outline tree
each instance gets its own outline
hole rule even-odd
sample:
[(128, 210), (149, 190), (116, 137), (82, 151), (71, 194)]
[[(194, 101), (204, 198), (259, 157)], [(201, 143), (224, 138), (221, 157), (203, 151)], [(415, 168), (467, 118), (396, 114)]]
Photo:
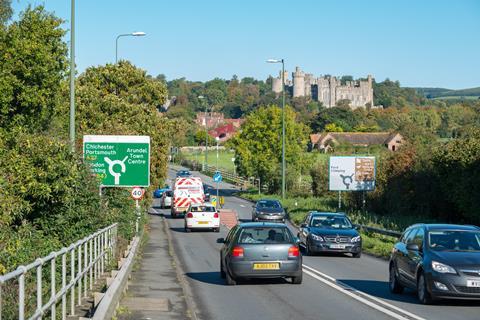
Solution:
[(13, 23), (7, 27), (0, 29), (0, 127), (7, 127), (22, 126), (33, 132), (47, 129), (55, 114), (56, 108), (60, 101), (61, 83), (65, 76), (67, 68), (67, 48), (62, 39), (65, 33), (61, 28), (62, 20), (45, 11), (43, 7), (29, 8), (20, 16), (20, 20)]
[(311, 124), (313, 131), (317, 132), (321, 132), (325, 131), (326, 125), (334, 123), (337, 127), (341, 127), (345, 131), (350, 131), (356, 126), (360, 124), (361, 120), (358, 113), (354, 113), (350, 108), (346, 107), (341, 108), (339, 107), (334, 107), (332, 108), (327, 108), (321, 109), (318, 113), (316, 117)]
[[(281, 180), (281, 176), (280, 172), (282, 156), (282, 109), (274, 105), (266, 107), (262, 107), (254, 111), (247, 117), (240, 133), (232, 138), (229, 143), (235, 150), (235, 161), (239, 173), (245, 176), (252, 177), (259, 177), (263, 183), (268, 182), (269, 191), (274, 192), (280, 190)], [(296, 114), (288, 105), (285, 110), (286, 146), (285, 154), (287, 168), (296, 168), (301, 170), (304, 150), (306, 150), (308, 129), (306, 126), (296, 121)]]
[(325, 126), (325, 130), (323, 131), (328, 132), (343, 132), (343, 128), (342, 128), (338, 126), (334, 123), (330, 123)]
[[(77, 79), (76, 93), (77, 97), (76, 124), (78, 134), (77, 147), (81, 146), (82, 134), (137, 135), (146, 135), (151, 137), (151, 185), (157, 185), (166, 177), (166, 166), (170, 140), (173, 135), (172, 128), (169, 124), (169, 120), (159, 111), (159, 107), (163, 104), (167, 96), (167, 92), (164, 84), (153, 79), (147, 77), (146, 72), (125, 61), (121, 61), (117, 64), (108, 64), (104, 66), (90, 67), (82, 74)], [(65, 105), (62, 114), (68, 115), (67, 109), (69, 105)], [(68, 123), (66, 119), (61, 123)]]
[(11, 5), (11, 0), (1, 0), (0, 3), (0, 25), (6, 25), (7, 22), (11, 17), (13, 13), (13, 11)]

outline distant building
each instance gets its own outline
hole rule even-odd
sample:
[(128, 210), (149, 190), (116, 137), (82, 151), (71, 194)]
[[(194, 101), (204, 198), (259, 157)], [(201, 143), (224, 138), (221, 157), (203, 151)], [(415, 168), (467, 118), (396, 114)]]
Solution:
[(324, 152), (330, 151), (335, 145), (344, 144), (348, 144), (355, 146), (367, 147), (377, 145), (382, 145), (392, 151), (396, 151), (405, 141), (403, 137), (399, 133), (379, 132), (366, 133), (360, 132), (329, 132), (331, 133), (313, 134), (310, 135), (310, 141), (313, 149), (317, 149)]
[[(373, 98), (373, 79), (371, 75), (368, 75), (366, 80), (352, 81), (348, 81), (342, 85), (340, 80), (331, 76), (315, 77), (311, 74), (305, 73), (297, 66), (292, 75), (292, 81), (288, 79), (288, 72), (284, 72), (286, 90), (291, 92), (292, 97), (307, 97), (320, 102), (326, 107), (329, 108), (337, 105), (340, 100), (349, 100), (351, 109), (361, 107), (365, 108), (368, 105), (374, 109)], [(279, 94), (282, 90), (282, 80), (280, 72), (278, 77), (272, 79), (272, 91)]]
[(215, 138), (219, 137), (219, 142), (224, 142), (231, 138), (238, 130), (238, 128), (232, 123), (230, 123), (225, 125), (221, 126), (209, 131), (208, 133), (211, 137)]
[(205, 123), (207, 123), (207, 128), (214, 128), (224, 124), (225, 123), (225, 119), (223, 113), (216, 112), (212, 112), (205, 114), (205, 112), (198, 112), (196, 116), (196, 120), (195, 121), (197, 125), (205, 127)]

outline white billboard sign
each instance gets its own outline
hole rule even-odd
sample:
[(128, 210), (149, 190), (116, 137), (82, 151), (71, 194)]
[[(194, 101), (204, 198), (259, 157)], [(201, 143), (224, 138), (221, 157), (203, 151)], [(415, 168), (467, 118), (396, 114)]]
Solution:
[(375, 157), (361, 156), (331, 156), (329, 163), (329, 190), (334, 191), (373, 191), (375, 188), (375, 180), (376, 168)]

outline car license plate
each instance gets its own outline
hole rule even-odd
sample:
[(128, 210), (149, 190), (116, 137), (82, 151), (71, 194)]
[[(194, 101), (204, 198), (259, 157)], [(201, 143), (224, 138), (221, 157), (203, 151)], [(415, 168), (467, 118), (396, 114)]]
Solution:
[(254, 263), (253, 265), (253, 269), (256, 270), (277, 270), (281, 267), (279, 267), (279, 263)]
[(330, 248), (335, 249), (345, 249), (345, 245), (341, 244), (332, 244), (331, 243)]
[(206, 221), (198, 221), (198, 224), (207, 224), (210, 222)]
[(480, 281), (478, 280), (467, 280), (467, 287), (473, 287), (477, 288), (480, 287)]

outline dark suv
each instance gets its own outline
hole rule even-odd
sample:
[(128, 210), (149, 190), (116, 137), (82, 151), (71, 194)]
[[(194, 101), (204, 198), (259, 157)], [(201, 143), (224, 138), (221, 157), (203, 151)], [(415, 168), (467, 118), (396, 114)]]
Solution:
[(402, 293), (405, 286), (416, 290), (418, 298), (422, 304), (428, 304), (437, 298), (480, 299), (480, 228), (475, 226), (440, 224), (418, 224), (408, 227), (392, 250), (389, 266), (389, 285), (392, 293)]
[(305, 249), (305, 255), (324, 252), (351, 253), (353, 257), (360, 258), (362, 250), (362, 240), (360, 235), (346, 215), (343, 213), (322, 212), (312, 211), (307, 216), (304, 222), (301, 224), (298, 236), (302, 245)]

